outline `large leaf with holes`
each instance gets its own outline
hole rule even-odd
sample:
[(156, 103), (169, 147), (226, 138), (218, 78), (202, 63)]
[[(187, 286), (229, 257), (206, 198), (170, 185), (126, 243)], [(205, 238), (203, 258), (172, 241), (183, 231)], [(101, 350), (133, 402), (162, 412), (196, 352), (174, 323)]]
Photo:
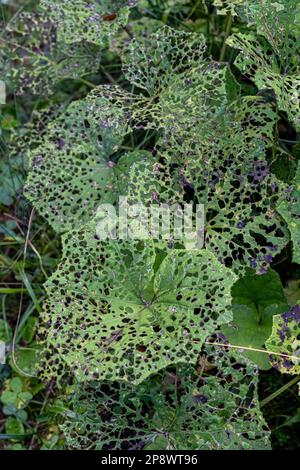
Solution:
[(278, 1), (270, 0), (265, 0), (262, 2), (259, 0), (253, 0), (250, 2), (245, 2), (244, 10), (242, 14), (248, 23), (254, 23), (256, 27), (258, 34), (264, 36), (272, 47), (277, 56), (280, 61), (280, 64), (285, 66), (285, 72), (297, 59), (297, 49), (299, 48), (300, 32), (300, 9), (298, 0), (282, 0)]
[(265, 273), (273, 259), (289, 241), (289, 235), (284, 222), (276, 211), (276, 205), (287, 198), (286, 186), (271, 173), (265, 155), (267, 148), (265, 140), (271, 138), (276, 118), (269, 106), (259, 99), (252, 99), (239, 101), (223, 109), (204, 124), (191, 126), (190, 131), (179, 133), (165, 133), (158, 144), (159, 165), (149, 162), (148, 167), (134, 167), (135, 174), (129, 186), (131, 199), (141, 200), (145, 203), (151, 204), (157, 202), (169, 205), (190, 202), (204, 205), (206, 218), (204, 234), (205, 246), (215, 254), (219, 261), (242, 272), (246, 267), (253, 267), (260, 273)]
[(249, 25), (256, 25), (257, 35), (240, 33), (234, 34), (228, 38), (227, 43), (240, 51), (235, 63), (238, 68), (256, 84), (259, 90), (272, 89), (276, 94), (279, 109), (284, 110), (293, 124), (299, 128), (300, 99), (299, 63), (300, 39), (300, 12), (298, 0), (283, 0), (276, 2), (272, 0), (246, 2), (237, 0), (225, 2), (230, 10), (235, 9)]
[(288, 243), (288, 234), (284, 225), (275, 210), (275, 203), (282, 198), (283, 186), (269, 172), (267, 163), (257, 155), (246, 173), (244, 167), (244, 173), (240, 178), (239, 165), (228, 166), (226, 174), (218, 176), (212, 181), (211, 188), (203, 197), (202, 189), (198, 194), (199, 200), (204, 203), (211, 213), (206, 225), (205, 246), (214, 252), (222, 262), (228, 263), (235, 268), (240, 270), (247, 266), (255, 268), (257, 272), (261, 274), (265, 273), (273, 258)]
[(273, 323), (272, 333), (266, 343), (266, 347), (270, 352), (270, 359), (274, 368), (283, 373), (294, 374), (300, 374), (300, 305), (295, 305), (285, 312), (283, 314), (274, 316)]
[(161, 253), (152, 241), (126, 240), (97, 240), (97, 221), (70, 236), (64, 238), (64, 257), (58, 269), (47, 282), (48, 302), (43, 319), (49, 327), (47, 331), (47, 342), (57, 350), (59, 359), (73, 369), (80, 381), (95, 376), (111, 379), (124, 379), (138, 383), (154, 372), (170, 364), (181, 362), (195, 362), (205, 338), (220, 325), (232, 319), (230, 308), (231, 299), (230, 290), (236, 279), (235, 275), (219, 263), (211, 253), (205, 250), (173, 250)]
[(143, 89), (151, 96), (153, 96), (166, 87), (173, 76), (198, 66), (202, 59), (206, 48), (204, 37), (200, 35), (183, 31), (176, 31), (169, 27), (165, 26), (147, 38), (143, 38), (133, 39), (129, 44), (123, 55), (123, 69), (126, 77), (131, 83), (139, 88)]
[(29, 13), (25, 12), (14, 17), (4, 32), (2, 52), (1, 54), (3, 65), (2, 73), (8, 83), (12, 83), (17, 92), (21, 94), (25, 92), (43, 96), (53, 93), (57, 84), (64, 79), (77, 79), (98, 70), (100, 58), (98, 47), (83, 42), (67, 45), (59, 41), (57, 34), (57, 26), (46, 13)]
[(217, 8), (218, 14), (230, 13), (233, 16), (238, 16), (250, 26), (255, 26), (258, 34), (264, 36), (277, 52), (286, 50), (285, 59), (288, 59), (287, 53), (293, 54), (293, 48), (298, 46), (290, 39), (294, 36), (299, 37), (300, 15), (299, 3), (298, 0), (231, 0), (214, 0), (214, 4)]
[(281, 0), (277, 1), (273, 0), (214, 0), (214, 3), (218, 10), (219, 14), (229, 13), (234, 16), (238, 15), (242, 21), (246, 22), (251, 27), (255, 27), (259, 36), (263, 36), (268, 42), (281, 65), (285, 65), (285, 71), (293, 62), (297, 61), (297, 48), (299, 48), (300, 30), (300, 9), (298, 0)]
[[(202, 165), (204, 169), (208, 164), (216, 171), (224, 170), (228, 160), (234, 157), (239, 165), (243, 159), (247, 170), (248, 162), (241, 151), (247, 151), (252, 157), (252, 151), (259, 149), (263, 152), (272, 144), (274, 127), (277, 122), (278, 118), (271, 105), (259, 96), (238, 98), (229, 103), (226, 97), (226, 84), (224, 84), (225, 77), (219, 75), (220, 67), (206, 67), (213, 70), (211, 75), (217, 79), (213, 84), (218, 85), (214, 92), (210, 88), (207, 94), (197, 86), (191, 86), (192, 95), (187, 102), (182, 101), (180, 105), (172, 105), (180, 117), (180, 108), (185, 107), (192, 119), (186, 121), (181, 133), (165, 132), (160, 139), (158, 146), (164, 157), (169, 161), (178, 164), (190, 163), (195, 160), (195, 165)], [(201, 96), (204, 100), (204, 106), (202, 110), (205, 114), (200, 115)]]
[(257, 392), (257, 369), (245, 359), (216, 347), (207, 346), (200, 355), (197, 368), (184, 364), (167, 368), (135, 387), (128, 384), (91, 382), (77, 389), (68, 401), (69, 408), (63, 428), (69, 446), (74, 449), (181, 450), (216, 450), (269, 449), (268, 432), (258, 407)]
[(205, 60), (204, 55), (206, 47), (204, 37), (198, 34), (175, 30), (166, 26), (147, 37), (134, 38), (125, 49), (122, 57), (124, 74), (131, 84), (144, 92), (133, 94), (117, 86), (98, 87), (93, 93), (97, 95), (103, 95), (114, 103), (127, 109), (127, 117), (133, 127), (142, 128), (166, 129), (170, 132), (174, 132), (174, 128), (183, 131), (186, 127), (190, 129), (199, 119), (207, 119), (205, 113), (212, 114), (215, 109), (227, 102), (227, 94), (226, 83), (230, 83), (230, 93), (232, 93), (233, 79), (226, 65)]
[(130, 167), (133, 163), (151, 155), (147, 152), (137, 150), (130, 152), (118, 151), (124, 136), (127, 131), (127, 127), (121, 110), (111, 108), (104, 99), (92, 99), (88, 98), (73, 103), (55, 120), (49, 124), (44, 141), (39, 147), (30, 152), (30, 160), (31, 164), (26, 186), (26, 195), (44, 217), (48, 219), (56, 231), (63, 232), (90, 220), (96, 212), (99, 205), (103, 203), (115, 203), (120, 195), (126, 194), (127, 179)]
[[(249, 270), (246, 276), (242, 278), (234, 285), (232, 290), (233, 304), (233, 321), (221, 329), (231, 344), (243, 347), (258, 349), (264, 349), (264, 345), (271, 333), (272, 327), (272, 320), (274, 315), (285, 311), (288, 307), (279, 276), (275, 271), (269, 270), (265, 275), (257, 275)], [(267, 354), (258, 352), (245, 350), (243, 354), (255, 363), (262, 369), (269, 369), (271, 365)]]
[(278, 58), (276, 53), (269, 44), (263, 38), (259, 40), (255, 35), (251, 34), (236, 33), (228, 38), (227, 43), (240, 51), (234, 64), (248, 77), (253, 80), (259, 90), (268, 89), (272, 89), (275, 93), (278, 103), (279, 109), (286, 112), (291, 122), (297, 127), (299, 127), (300, 104), (300, 90), (299, 67), (299, 63), (293, 64), (288, 59), (287, 63), (282, 64)]
[(205, 125), (207, 130), (211, 124), (211, 131), (203, 139), (203, 134), (192, 133), (182, 141), (177, 135), (170, 137), (162, 150), (162, 155), (172, 163), (180, 163), (179, 177), (185, 192), (192, 195), (194, 201), (204, 204), (206, 212), (205, 239), (206, 247), (214, 252), (220, 261), (227, 263), (239, 270), (246, 266), (254, 267), (260, 273), (266, 272), (268, 265), (287, 243), (289, 238), (285, 225), (275, 211), (277, 202), (286, 199), (285, 186), (271, 174), (265, 155), (267, 148), (265, 141), (271, 138), (276, 119), (271, 109), (259, 99), (246, 99), (233, 104), (225, 109), (218, 115), (218, 119), (213, 119)]
[(287, 200), (282, 202), (278, 205), (277, 209), (288, 225), (288, 226), (293, 244), (293, 262), (300, 264), (300, 165), (298, 162), (298, 167), (291, 187), (287, 194)]
[(96, 1), (76, 0), (64, 0), (62, 3), (55, 0), (42, 0), (41, 4), (48, 16), (57, 26), (59, 40), (68, 44), (77, 43), (83, 41), (101, 46), (105, 44), (112, 35), (117, 32), (120, 27), (126, 25), (128, 19), (130, 7), (134, 7), (138, 0), (100, 0)]

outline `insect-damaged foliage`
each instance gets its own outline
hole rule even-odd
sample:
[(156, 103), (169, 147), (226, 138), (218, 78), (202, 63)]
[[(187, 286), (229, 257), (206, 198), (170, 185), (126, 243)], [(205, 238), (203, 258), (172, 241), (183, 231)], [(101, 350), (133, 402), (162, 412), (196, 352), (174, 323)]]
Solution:
[(42, 0), (41, 4), (47, 12), (47, 16), (57, 25), (58, 39), (67, 44), (79, 43), (83, 41), (94, 44), (103, 46), (112, 35), (117, 32), (120, 26), (125, 26), (127, 22), (130, 8), (136, 4), (138, 0), (95, 0), (91, 1), (81, 0), (64, 0), (62, 3), (55, 0)]
[(193, 450), (244, 449), (268, 449), (268, 432), (258, 406), (256, 390), (257, 380), (257, 369), (248, 361), (221, 348), (208, 346), (200, 355), (196, 368), (185, 364), (167, 368), (133, 389), (131, 385), (114, 382), (108, 383), (90, 382), (75, 394), (73, 406), (63, 427), (69, 444), (72, 448), (148, 450), (155, 449)]
[[(155, 63), (154, 48), (138, 44), (137, 60), (131, 45), (132, 65), (125, 65), (125, 72), (133, 83), (139, 84), (142, 76), (150, 96), (134, 95), (114, 87), (99, 87), (84, 100), (72, 105), (67, 113), (49, 128), (45, 143), (31, 155), (32, 167), (28, 180), (27, 191), (30, 198), (58, 231), (64, 231), (94, 215), (95, 209), (100, 202), (114, 202), (119, 194), (127, 195), (125, 186), (121, 180), (128, 182), (129, 197), (144, 203), (159, 202), (168, 204), (185, 202), (187, 187), (192, 189), (195, 202), (205, 204), (208, 218), (207, 222), (206, 245), (221, 261), (239, 269), (241, 265), (248, 265), (262, 272), (287, 242), (288, 235), (283, 223), (274, 210), (276, 205), (285, 198), (284, 186), (269, 171), (265, 154), (267, 146), (265, 140), (271, 139), (276, 117), (270, 106), (259, 99), (238, 99), (230, 104), (230, 93), (227, 89), (227, 68), (202, 60), (203, 51), (195, 57), (192, 53), (194, 46), (198, 52), (199, 47), (193, 34), (177, 32), (165, 27), (161, 32), (155, 33), (155, 40), (162, 43), (160, 54)], [(149, 164), (144, 165), (145, 152), (135, 152), (121, 158), (117, 151), (128, 128), (126, 118), (134, 128), (143, 122), (142, 128), (162, 127), (163, 134), (158, 143), (159, 154), (155, 159), (149, 155)], [(159, 159), (164, 159), (162, 183)], [(185, 48), (178, 45), (182, 39), (188, 44)], [(166, 186), (177, 187), (176, 192), (167, 190)], [(166, 53), (167, 60), (161, 64)]]
[(187, 32), (174, 30), (166, 25), (150, 35), (131, 42), (124, 50), (122, 57), (124, 75), (132, 85), (137, 88), (137, 93), (133, 94), (117, 86), (105, 87), (100, 87), (93, 92), (97, 95), (105, 95), (114, 104), (125, 109), (131, 126), (135, 128), (151, 129), (175, 132), (184, 131), (185, 126), (190, 126), (200, 120), (206, 119), (222, 105), (227, 102), (227, 88), (238, 87), (234, 82), (230, 72), (226, 65), (205, 59), (205, 41), (203, 35)]
[(287, 223), (289, 228), (293, 245), (293, 260), (296, 264), (300, 262), (300, 166), (298, 162), (298, 167), (291, 187), (287, 190), (289, 194), (286, 201), (282, 201), (277, 208), (278, 211)]
[(101, 49), (118, 30), (127, 23), (129, 11), (135, 4), (136, 0), (96, 1), (91, 2), (84, 0), (65, 0), (61, 3), (54, 0), (42, 0), (37, 12), (29, 13), (25, 12), (13, 19), (7, 26), (2, 40), (4, 44), (1, 54), (1, 74), (8, 82), (13, 84), (18, 93), (28, 92), (39, 95), (52, 94), (59, 82), (64, 79), (80, 79), (98, 70), (101, 58)]
[[(291, 185), (282, 181), (272, 172), (274, 162), (283, 155), (277, 141), (277, 124), (284, 111), (296, 127), (299, 123), (298, 64), (295, 58), (298, 45), (298, 13), (285, 2), (241, 2), (214, 2), (222, 11), (241, 16), (251, 28), (249, 33), (232, 35), (226, 42), (239, 51), (234, 65), (257, 87), (256, 95), (246, 96), (227, 63), (210, 60), (203, 35), (156, 24), (142, 33), (138, 26), (133, 40), (117, 37), (113, 50), (121, 53), (124, 77), (122, 84), (98, 85), (84, 98), (73, 102), (44, 128), (39, 144), (30, 147), (26, 193), (29, 200), (63, 237), (63, 260), (46, 284), (47, 298), (41, 318), (39, 331), (42, 348), (41, 368), (45, 378), (55, 377), (62, 383), (66, 375), (73, 377), (76, 390), (63, 428), (71, 448), (142, 449), (229, 449), (268, 448), (268, 436), (257, 402), (257, 367), (266, 368), (273, 364), (282, 371), (296, 373), (298, 349), (298, 308), (282, 314), (287, 308), (278, 275), (267, 268), (292, 238), (294, 249), (294, 261), (299, 262), (298, 237), (298, 170)], [(204, 204), (206, 216), (202, 249), (191, 249), (182, 241), (151, 239), (99, 240), (97, 208), (102, 203), (117, 205), (119, 196), (127, 196), (129, 203), (162, 204), (168, 207)], [(130, 9), (137, 2), (74, 2), (62, 2), (43, 0), (43, 14), (55, 28), (54, 45), (60, 52), (88, 46), (98, 59), (101, 50), (126, 22)], [(244, 348), (268, 349), (274, 353), (269, 357), (264, 351), (233, 353), (221, 331), (235, 344)], [(50, 92), (63, 75), (51, 74), (46, 89)], [(35, 66), (39, 76), (33, 82), (36, 90), (43, 84), (43, 70)], [(269, 279), (275, 292), (271, 299), (263, 292)], [(215, 342), (222, 341), (218, 347), (206, 344), (213, 333)], [(24, 86), (27, 60), (20, 69)], [(265, 88), (272, 89), (272, 99), (266, 100)], [(76, 75), (81, 78), (86, 70), (84, 66)]]
[(96, 230), (97, 221), (65, 239), (64, 256), (61, 264), (56, 272), (48, 281), (46, 287), (49, 299), (44, 318), (48, 332), (47, 341), (57, 349), (56, 355), (52, 354), (50, 363), (61, 360), (75, 370), (77, 377), (81, 380), (95, 376), (102, 378), (115, 379), (121, 378), (133, 382), (139, 382), (154, 372), (170, 364), (181, 362), (195, 363), (204, 339), (216, 330), (217, 326), (231, 320), (230, 304), (231, 300), (230, 290), (237, 277), (220, 264), (212, 254), (206, 250), (193, 251), (181, 250), (159, 251), (152, 242), (110, 240), (106, 242), (97, 239)]
[(300, 361), (299, 357), (300, 342), (299, 338), (300, 324), (300, 305), (295, 305), (289, 310), (280, 315), (276, 315), (274, 318), (273, 330), (271, 335), (267, 342), (267, 346), (270, 351), (270, 359), (274, 367), (284, 373), (295, 374), (300, 374)]
[(299, 4), (298, 0), (286, 0), (279, 2), (268, 0), (262, 3), (257, 1), (247, 2), (242, 13), (248, 20), (256, 26), (258, 35), (238, 33), (231, 36), (227, 41), (229, 45), (241, 51), (237, 57), (235, 64), (245, 75), (252, 79), (258, 88), (272, 89), (275, 93), (279, 109), (284, 110), (293, 124), (299, 129), (300, 101), (299, 58), (300, 46), (300, 35)]
[(55, 120), (49, 124), (46, 137), (39, 147), (30, 154), (31, 171), (27, 180), (26, 190), (27, 196), (44, 216), (50, 221), (56, 231), (63, 232), (91, 219), (100, 203), (115, 203), (119, 195), (125, 195), (130, 166), (144, 157), (151, 154), (145, 151), (126, 152), (119, 149), (127, 130), (123, 112), (117, 109), (112, 110), (105, 98), (88, 98), (75, 102)]

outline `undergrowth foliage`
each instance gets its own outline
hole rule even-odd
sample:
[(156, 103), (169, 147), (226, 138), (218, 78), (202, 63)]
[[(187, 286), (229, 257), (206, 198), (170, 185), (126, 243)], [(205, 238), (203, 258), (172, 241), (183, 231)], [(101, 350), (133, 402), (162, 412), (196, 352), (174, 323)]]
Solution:
[[(293, 246), (293, 262), (300, 263), (300, 228), (299, 169), (293, 169), (291, 178), (281, 178), (273, 165), (283, 156), (278, 144), (277, 128), (282, 115), (299, 130), (299, 3), (295, 0), (213, 1), (220, 15), (239, 16), (246, 24), (244, 32), (231, 34), (226, 41), (236, 55), (234, 66), (211, 59), (203, 34), (154, 23), (135, 35), (126, 26), (130, 15), (138, 15), (140, 2), (131, 0), (67, 1), (42, 0), (38, 12), (18, 16), (7, 28), (5, 44), (13, 46), (13, 61), (6, 61), (4, 48), (3, 69), (8, 81), (13, 79), (20, 93), (51, 94), (62, 79), (82, 80), (101, 64), (103, 48), (110, 47), (120, 53), (124, 77), (123, 83), (100, 84), (49, 119), (37, 144), (28, 147), (29, 171), (25, 191), (28, 200), (63, 238), (62, 262), (46, 283), (47, 299), (40, 319), (39, 332), (41, 351), (39, 374), (47, 380), (55, 377), (60, 385), (71, 376), (74, 390), (63, 427), (70, 448), (125, 449), (264, 449), (269, 447), (268, 432), (257, 400), (258, 366), (265, 370), (272, 366), (284, 373), (299, 374), (299, 305), (288, 310), (280, 294), (261, 303), (249, 301), (239, 294), (243, 288), (241, 282), (261, 288), (260, 279), (276, 276), (269, 266), (290, 242)], [(127, 196), (130, 202), (168, 205), (205, 204), (204, 248), (195, 250), (173, 240), (101, 240), (97, 235), (97, 209), (102, 202), (117, 205), (119, 196)], [(259, 315), (256, 343), (249, 336), (250, 315)], [(256, 87), (256, 93), (247, 93), (241, 85), (244, 80)], [(248, 353), (254, 345), (259, 352)]]

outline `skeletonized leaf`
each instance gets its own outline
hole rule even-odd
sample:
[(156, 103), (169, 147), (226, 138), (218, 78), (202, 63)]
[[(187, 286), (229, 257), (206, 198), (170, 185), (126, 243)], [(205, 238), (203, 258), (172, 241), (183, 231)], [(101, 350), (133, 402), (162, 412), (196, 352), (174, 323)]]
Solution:
[(195, 362), (205, 338), (216, 330), (219, 325), (232, 319), (230, 308), (231, 299), (230, 290), (236, 279), (235, 275), (217, 261), (213, 254), (206, 250), (175, 250), (161, 252), (152, 240), (98, 240), (96, 235), (97, 225), (97, 220), (73, 235), (64, 238), (64, 256), (59, 268), (47, 283), (48, 300), (43, 319), (48, 326), (45, 340), (56, 349), (59, 359), (73, 369), (80, 381), (96, 376), (109, 379), (122, 379), (138, 383), (151, 374), (168, 365), (180, 362)]
[(286, 112), (291, 122), (297, 127), (299, 127), (300, 105), (300, 90), (299, 65), (289, 62), (285, 64), (281, 63), (276, 52), (271, 47), (264, 39), (258, 40), (255, 35), (251, 34), (236, 33), (228, 38), (227, 43), (231, 46), (239, 50), (240, 52), (235, 61), (235, 65), (248, 77), (253, 80), (259, 90), (272, 89), (275, 93), (278, 103), (278, 108)]
[(28, 93), (45, 96), (53, 93), (57, 84), (64, 79), (76, 79), (97, 71), (100, 59), (99, 52), (96, 46), (87, 44), (83, 42), (67, 45), (59, 41), (57, 35), (57, 25), (44, 13), (22, 13), (9, 23), (2, 40), (5, 45), (2, 49), (3, 63), (3, 74), (7, 82), (11, 82), (18, 94)]
[(73, 396), (69, 400), (72, 404), (67, 414), (63, 428), (69, 447), (77, 449), (167, 450), (233, 450), (268, 449), (270, 446), (268, 441), (269, 433), (258, 407), (257, 390), (257, 369), (247, 360), (217, 347), (207, 346), (200, 354), (197, 368), (182, 364), (165, 369), (133, 388), (130, 384), (115, 382), (106, 383), (90, 382), (83, 387), (78, 387)]
[(44, 217), (48, 219), (56, 231), (63, 232), (86, 222), (94, 216), (100, 203), (115, 203), (119, 195), (125, 195), (129, 170), (134, 162), (151, 155), (147, 152), (138, 150), (131, 152), (118, 151), (127, 130), (126, 124), (122, 110), (114, 109), (103, 99), (92, 99), (88, 98), (73, 103), (55, 120), (48, 127), (44, 142), (30, 153), (30, 160), (31, 164), (25, 190), (26, 195)]
[(49, 17), (57, 26), (59, 40), (68, 44), (79, 43), (83, 41), (101, 46), (103, 46), (114, 33), (116, 33), (121, 26), (125, 26), (128, 20), (130, 7), (134, 7), (139, 0), (101, 0), (97, 1), (75, 0), (64, 0), (62, 3), (55, 0), (42, 0), (41, 4)]
[[(242, 278), (234, 285), (232, 290), (233, 302), (233, 321), (229, 324), (222, 327), (222, 331), (231, 344), (243, 346), (258, 349), (264, 349), (265, 342), (271, 334), (272, 326), (272, 319), (274, 315), (284, 312), (288, 307), (287, 303), (279, 276), (275, 271), (271, 270), (267, 273), (263, 275), (257, 275), (249, 270), (246, 276)], [(260, 369), (267, 369), (271, 367), (268, 354), (252, 351), (244, 350), (243, 355), (251, 360), (258, 365)]]

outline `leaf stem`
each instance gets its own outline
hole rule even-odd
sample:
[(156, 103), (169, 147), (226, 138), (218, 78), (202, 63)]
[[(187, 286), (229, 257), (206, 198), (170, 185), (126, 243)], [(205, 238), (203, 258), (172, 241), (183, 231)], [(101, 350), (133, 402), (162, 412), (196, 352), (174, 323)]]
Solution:
[(260, 407), (264, 406), (284, 392), (289, 388), (295, 384), (300, 380), (300, 375), (299, 375), (295, 377), (290, 381), (286, 384), (281, 387), (273, 393), (260, 402)]
[(230, 33), (232, 24), (232, 16), (230, 12), (227, 17), (227, 19), (225, 33), (224, 39), (220, 55), (220, 62), (223, 62), (224, 60), (226, 49), (226, 41)]
[(228, 344), (224, 343), (213, 342), (209, 341), (205, 341), (204, 344), (230, 348), (250, 351), (263, 353), (277, 356), (295, 360), (299, 361), (300, 359), (299, 357), (292, 355), (281, 353), (276, 352), (268, 350), (250, 347), (248, 347), (240, 345), (233, 345), (229, 343)]

